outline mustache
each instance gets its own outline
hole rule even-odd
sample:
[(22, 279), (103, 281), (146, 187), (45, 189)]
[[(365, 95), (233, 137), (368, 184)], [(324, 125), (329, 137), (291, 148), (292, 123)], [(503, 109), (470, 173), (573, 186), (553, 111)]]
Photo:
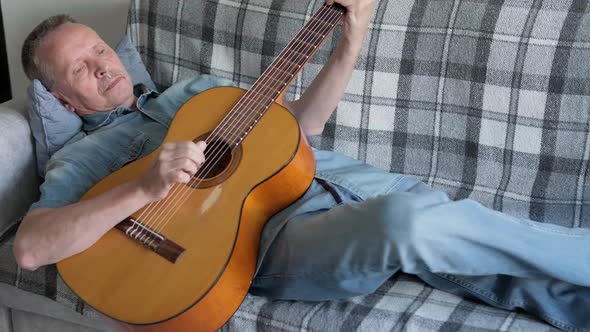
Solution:
[(99, 85), (99, 91), (101, 92), (105, 92), (114, 79), (116, 79), (120, 77), (125, 77), (125, 73), (123, 71), (119, 70), (108, 70), (103, 77), (99, 82), (98, 87)]

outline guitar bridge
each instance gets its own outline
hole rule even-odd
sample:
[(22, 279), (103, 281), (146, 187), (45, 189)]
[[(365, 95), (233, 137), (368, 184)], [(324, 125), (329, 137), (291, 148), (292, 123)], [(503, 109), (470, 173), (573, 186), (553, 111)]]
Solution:
[(123, 232), (130, 238), (169, 261), (175, 264), (185, 251), (185, 249), (145, 225), (139, 221), (130, 217), (128, 217), (114, 227)]

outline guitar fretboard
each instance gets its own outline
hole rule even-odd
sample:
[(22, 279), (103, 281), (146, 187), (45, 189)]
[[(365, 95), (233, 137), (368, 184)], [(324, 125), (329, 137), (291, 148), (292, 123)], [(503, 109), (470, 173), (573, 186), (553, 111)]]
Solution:
[(312, 57), (342, 18), (345, 12), (345, 8), (337, 4), (331, 5), (323, 4), (313, 17), (307, 22), (295, 37), (275, 59), (248, 91), (227, 115), (218, 127), (217, 137), (221, 138), (233, 148), (241, 143), (255, 125), (266, 112), (270, 106), (288, 86), (302, 68)]

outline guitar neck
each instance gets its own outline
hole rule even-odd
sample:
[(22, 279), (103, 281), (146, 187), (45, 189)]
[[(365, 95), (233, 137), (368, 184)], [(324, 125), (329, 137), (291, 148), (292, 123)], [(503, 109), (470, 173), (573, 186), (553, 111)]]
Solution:
[(306, 63), (310, 60), (334, 29), (342, 18), (345, 12), (345, 8), (337, 4), (331, 6), (324, 3), (313, 17), (306, 23), (300, 31), (263, 73), (250, 89), (250, 93), (266, 96), (274, 101), (289, 85)]
[(321, 7), (275, 59), (229, 113), (221, 124), (230, 119), (245, 119), (240, 126), (244, 129), (235, 130), (243, 134), (237, 136), (232, 133), (231, 137), (222, 137), (231, 145), (238, 145), (265, 113), (270, 106), (288, 87), (291, 82), (303, 67), (313, 56), (342, 19), (347, 9), (338, 4), (328, 5), (324, 3)]

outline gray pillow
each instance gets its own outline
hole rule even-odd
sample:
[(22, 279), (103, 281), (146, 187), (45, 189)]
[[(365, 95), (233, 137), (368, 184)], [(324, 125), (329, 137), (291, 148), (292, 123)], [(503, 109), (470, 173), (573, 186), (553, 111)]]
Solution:
[[(29, 120), (34, 139), (38, 173), (42, 177), (44, 177), (46, 164), (51, 156), (71, 139), (83, 134), (82, 129), (82, 120), (78, 115), (65, 109), (61, 103), (48, 91), (40, 81), (34, 80), (28, 89), (29, 101)], [(134, 84), (144, 83), (148, 88), (155, 90), (155, 85), (145, 67), (137, 50), (128, 36), (124, 36), (114, 49), (129, 73)]]

